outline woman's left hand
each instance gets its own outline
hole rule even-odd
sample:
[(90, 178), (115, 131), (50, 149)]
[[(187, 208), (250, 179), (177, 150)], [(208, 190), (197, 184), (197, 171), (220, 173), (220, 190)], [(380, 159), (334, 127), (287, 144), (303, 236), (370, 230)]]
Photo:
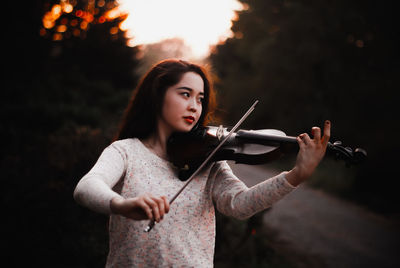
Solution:
[(310, 138), (308, 134), (304, 133), (298, 136), (297, 139), (300, 149), (297, 156), (295, 167), (286, 174), (286, 178), (290, 184), (296, 186), (306, 180), (314, 171), (322, 159), (324, 157), (330, 136), (331, 125), (330, 121), (326, 120), (324, 126), (322, 138), (321, 135), (321, 129), (317, 127), (313, 127), (312, 130), (313, 139)]

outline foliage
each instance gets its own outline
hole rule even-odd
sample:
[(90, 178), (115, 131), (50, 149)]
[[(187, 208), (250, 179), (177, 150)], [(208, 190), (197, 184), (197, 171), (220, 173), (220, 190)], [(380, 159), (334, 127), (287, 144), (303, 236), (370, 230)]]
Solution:
[[(392, 133), (397, 133), (395, 106), (398, 101), (396, 91), (399, 86), (397, 75), (399, 72), (397, 46), (398, 36), (393, 29), (394, 14), (389, 2), (377, 4), (371, 1), (330, 1), (329, 3), (318, 1), (243, 0), (246, 9), (238, 13), (238, 19), (233, 24), (232, 29), (234, 36), (216, 47), (210, 59), (221, 81), (217, 84), (220, 96), (219, 101), (225, 110), (222, 114), (231, 125), (255, 99), (260, 99), (260, 103), (255, 111), (247, 120), (243, 127), (254, 128), (275, 128), (284, 130), (288, 135), (294, 135), (310, 131), (311, 126), (321, 126), (324, 119), (330, 119), (333, 125), (332, 140), (342, 140), (343, 144), (366, 149), (369, 155), (368, 162), (364, 165), (354, 169), (355, 178), (352, 186), (352, 198), (362, 202), (377, 210), (394, 213), (399, 209), (394, 205), (397, 198), (392, 187), (386, 187), (394, 182), (395, 148), (399, 148), (399, 141), (385, 138)], [(385, 178), (385, 182), (377, 182), (377, 178)]]
[[(92, 166), (104, 147), (108, 145), (115, 132), (120, 117), (137, 82), (135, 72), (138, 62), (136, 55), (139, 49), (127, 47), (123, 31), (110, 33), (110, 30), (118, 26), (123, 17), (119, 17), (99, 23), (92, 23), (85, 31), (85, 35), (52, 40), (45, 35), (41, 37), (42, 18), (51, 6), (47, 1), (30, 1), (21, 12), (20, 17), (14, 24), (15, 29), (8, 36), (11, 46), (6, 48), (6, 52), (13, 54), (13, 61), (6, 63), (10, 74), (6, 79), (6, 86), (2, 90), (1, 123), (0, 129), (3, 137), (3, 152), (0, 163), (3, 171), (1, 197), (3, 204), (7, 204), (3, 230), (8, 230), (3, 245), (7, 261), (21, 267), (25, 262), (42, 267), (98, 267), (104, 265), (107, 252), (107, 218), (80, 207), (75, 203), (72, 197), (73, 190), (79, 180)], [(24, 29), (27, 34), (21, 35), (19, 29)], [(80, 0), (78, 4), (87, 3)]]

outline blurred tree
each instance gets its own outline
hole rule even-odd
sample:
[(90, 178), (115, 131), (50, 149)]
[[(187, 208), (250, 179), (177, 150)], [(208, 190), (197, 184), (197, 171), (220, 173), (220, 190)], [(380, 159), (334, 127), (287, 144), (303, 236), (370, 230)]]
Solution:
[(156, 43), (149, 44), (143, 45), (140, 54), (140, 65), (137, 69), (137, 73), (139, 77), (143, 76), (152, 66), (162, 60), (172, 58), (177, 58), (185, 60), (191, 60), (190, 58), (192, 54), (191, 48), (186, 45), (183, 39), (177, 38), (169, 38)]
[(395, 151), (399, 149), (399, 142), (384, 138), (391, 133), (397, 133), (395, 106), (399, 99), (396, 93), (399, 83), (399, 54), (396, 47), (398, 36), (393, 25), (395, 16), (393, 2), (377, 3), (373, 1), (322, 1), (242, 0), (245, 10), (238, 12), (238, 21), (234, 21), (232, 29), (234, 36), (216, 47), (210, 58), (220, 79), (217, 85), (220, 96), (219, 100), (226, 112), (225, 117), (231, 125), (256, 98), (262, 100), (255, 113), (244, 123), (252, 128), (275, 128), (282, 129), (293, 135), (303, 132), (309, 132), (309, 127), (322, 124), (324, 119), (330, 119), (333, 123), (333, 139), (341, 137), (344, 143), (365, 148), (369, 154), (369, 163), (357, 169), (358, 173), (350, 195), (379, 210), (392, 212), (399, 209), (392, 205), (397, 198), (392, 187), (387, 187), (392, 181), (377, 183), (376, 179), (380, 177), (394, 178)]
[[(50, 1), (27, 1), (19, 10), (18, 19), (13, 21), (7, 34), (5, 53), (13, 56), (6, 62), (7, 76), (2, 91), (1, 120), (0, 131), (4, 141), (1, 162), (3, 183), (1, 193), (2, 204), (7, 204), (4, 226), (6, 241), (2, 245), (9, 260), (21, 264), (27, 260), (32, 265), (66, 267), (96, 267), (104, 265), (107, 249), (106, 217), (98, 215), (78, 206), (72, 199), (72, 192), (77, 182), (91, 167), (101, 151), (110, 141), (116, 129), (116, 125), (128, 101), (131, 91), (137, 83), (136, 69), (138, 48), (128, 47), (124, 32), (118, 28), (126, 15), (117, 12), (117, 1), (76, 1), (70, 0)], [(15, 258), (14, 254), (22, 254), (25, 258)]]

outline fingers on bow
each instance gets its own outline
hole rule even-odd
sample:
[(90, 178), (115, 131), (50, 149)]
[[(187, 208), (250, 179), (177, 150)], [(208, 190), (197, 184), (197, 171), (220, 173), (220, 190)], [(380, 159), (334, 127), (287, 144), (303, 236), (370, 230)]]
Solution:
[(155, 219), (156, 223), (163, 219), (164, 215), (169, 212), (169, 203), (166, 197), (164, 196), (160, 197), (146, 196), (143, 200), (145, 204), (144, 205), (144, 209), (149, 219)]

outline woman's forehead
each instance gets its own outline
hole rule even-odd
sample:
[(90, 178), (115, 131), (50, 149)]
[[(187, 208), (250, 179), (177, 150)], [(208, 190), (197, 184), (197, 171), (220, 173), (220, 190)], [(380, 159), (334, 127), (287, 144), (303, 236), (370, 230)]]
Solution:
[(204, 82), (201, 76), (198, 74), (194, 72), (188, 72), (183, 74), (180, 80), (175, 86), (175, 88), (179, 88), (191, 90), (195, 92), (200, 94), (204, 94)]

